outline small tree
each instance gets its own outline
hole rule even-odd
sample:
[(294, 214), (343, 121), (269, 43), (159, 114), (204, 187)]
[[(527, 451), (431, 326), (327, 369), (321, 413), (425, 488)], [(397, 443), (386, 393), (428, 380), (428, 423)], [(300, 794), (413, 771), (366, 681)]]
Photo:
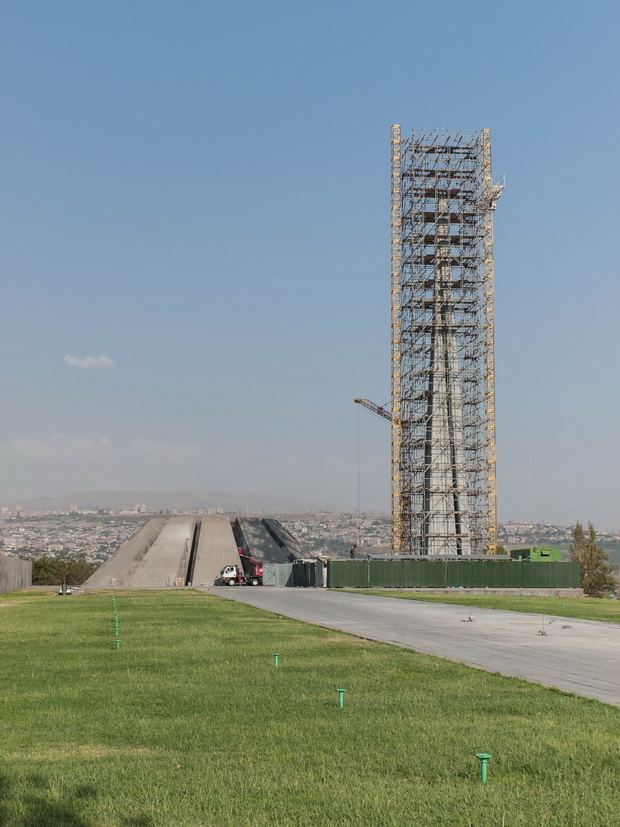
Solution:
[(614, 576), (616, 569), (610, 562), (609, 554), (596, 542), (596, 533), (593, 527), (592, 523), (588, 523), (588, 532), (585, 532), (581, 523), (577, 522), (572, 532), (573, 542), (569, 548), (571, 560), (580, 563), (582, 568), (582, 586), (587, 595), (595, 597), (603, 596), (617, 589), (618, 583)]
[(33, 585), (60, 585), (64, 583), (68, 585), (81, 585), (97, 570), (98, 565), (88, 561), (84, 554), (73, 557), (64, 555), (57, 558), (46, 556), (31, 559), (33, 563), (32, 580)]

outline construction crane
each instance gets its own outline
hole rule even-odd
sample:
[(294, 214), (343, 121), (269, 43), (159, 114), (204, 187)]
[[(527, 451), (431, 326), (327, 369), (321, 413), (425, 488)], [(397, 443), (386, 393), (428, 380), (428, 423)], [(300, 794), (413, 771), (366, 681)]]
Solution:
[(354, 402), (363, 406), (386, 419), (392, 423), (393, 419), (392, 415), (387, 409), (386, 411), (386, 406), (379, 406), (372, 402), (366, 399), (362, 398), (358, 398), (353, 400)]
[[(400, 419), (393, 416), (387, 408), (387, 404), (384, 406), (380, 406), (364, 398), (357, 398), (353, 401), (389, 421), (392, 425), (392, 433), (395, 430), (400, 431)], [(394, 549), (394, 537), (398, 537), (402, 536), (402, 527), (400, 523), (401, 518), (400, 499), (398, 501), (399, 508), (395, 508), (395, 499), (393, 495), (392, 502), (392, 544)], [(392, 477), (394, 484), (394, 468), (393, 466)]]

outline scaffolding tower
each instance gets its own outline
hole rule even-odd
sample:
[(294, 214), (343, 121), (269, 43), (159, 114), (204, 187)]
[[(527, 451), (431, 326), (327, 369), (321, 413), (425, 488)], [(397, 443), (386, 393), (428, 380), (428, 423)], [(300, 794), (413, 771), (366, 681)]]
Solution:
[(504, 183), (493, 184), (491, 174), (491, 137), (488, 128), (477, 133), (414, 130), (409, 138), (401, 139), (400, 125), (392, 126), (391, 254), (392, 462), (392, 540), (395, 553), (426, 555), (465, 555), (495, 552), (497, 537), (496, 508), (493, 283), (493, 213)]

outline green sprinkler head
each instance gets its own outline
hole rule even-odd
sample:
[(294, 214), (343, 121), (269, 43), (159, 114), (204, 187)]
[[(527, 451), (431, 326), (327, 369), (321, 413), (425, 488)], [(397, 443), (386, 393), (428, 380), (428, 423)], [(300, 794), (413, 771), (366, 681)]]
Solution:
[(476, 756), (480, 761), (481, 783), (485, 784), (487, 780), (487, 764), (492, 755), (487, 753), (477, 753)]

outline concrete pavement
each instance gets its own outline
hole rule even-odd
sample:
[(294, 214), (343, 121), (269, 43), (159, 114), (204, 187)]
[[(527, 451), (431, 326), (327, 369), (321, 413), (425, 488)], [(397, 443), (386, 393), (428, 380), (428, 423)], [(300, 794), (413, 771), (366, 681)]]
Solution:
[(409, 648), (487, 670), (551, 686), (611, 704), (620, 705), (620, 625), (529, 614), (471, 607), (449, 605), (316, 589), (229, 587), (215, 587), (209, 592), (279, 614), (374, 640)]

